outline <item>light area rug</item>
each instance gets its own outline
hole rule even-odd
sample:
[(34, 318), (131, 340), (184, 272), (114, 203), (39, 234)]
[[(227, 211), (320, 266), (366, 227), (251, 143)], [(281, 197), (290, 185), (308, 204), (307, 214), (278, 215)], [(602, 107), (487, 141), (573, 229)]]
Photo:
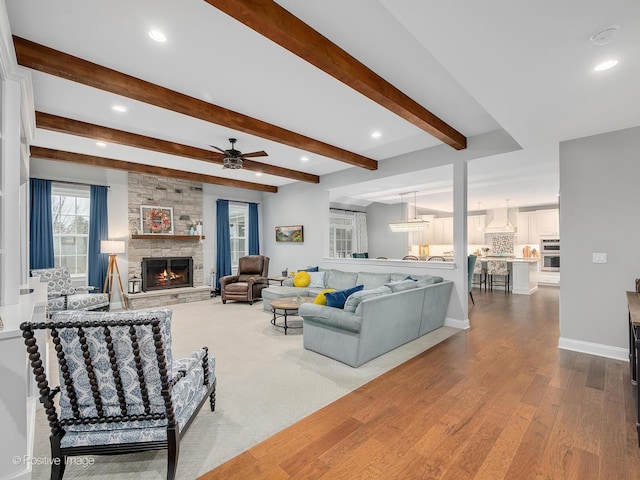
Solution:
[[(454, 328), (443, 327), (371, 361), (358, 368), (353, 368), (324, 356), (304, 349), (302, 329), (289, 329), (286, 337), (281, 329), (270, 325), (271, 315), (262, 310), (262, 304), (232, 303), (222, 304), (219, 297), (205, 301), (174, 305), (172, 322), (173, 352), (175, 359), (186, 355), (205, 345), (216, 359), (217, 395), (216, 412), (211, 412), (207, 401), (180, 444), (177, 480), (192, 480), (308, 415), (312, 413), (460, 331)], [(136, 454), (92, 457), (85, 465), (67, 464), (64, 478), (98, 478), (102, 480), (143, 479), (166, 479), (166, 450)], [(42, 459), (50, 456), (48, 437), (50, 433), (44, 412), (41, 408), (37, 413), (34, 452), (33, 480), (49, 479), (50, 469)], [(302, 325), (298, 317), (294, 317), (292, 325)]]

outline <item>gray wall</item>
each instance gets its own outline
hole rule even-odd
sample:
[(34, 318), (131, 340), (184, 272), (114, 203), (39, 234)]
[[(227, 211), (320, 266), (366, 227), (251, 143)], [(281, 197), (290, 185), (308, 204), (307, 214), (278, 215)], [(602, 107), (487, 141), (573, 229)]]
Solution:
[(400, 259), (408, 253), (408, 233), (395, 233), (391, 232), (388, 226), (390, 222), (396, 222), (406, 217), (406, 204), (402, 209), (405, 213), (401, 213), (401, 209), (398, 204), (392, 205), (377, 203), (373, 203), (367, 207), (367, 224), (369, 252), (369, 257), (374, 258), (380, 256), (384, 256), (390, 259)]
[[(627, 330), (627, 311), (625, 291), (634, 289), (634, 279), (640, 277), (640, 258), (636, 255), (640, 246), (640, 161), (640, 127), (628, 129), (560, 143), (560, 220), (562, 244), (560, 311), (561, 346), (576, 350), (598, 350), (592, 344), (598, 344), (602, 350), (600, 354), (626, 359), (628, 349)], [(608, 253), (607, 264), (594, 264), (591, 259), (594, 252)]]

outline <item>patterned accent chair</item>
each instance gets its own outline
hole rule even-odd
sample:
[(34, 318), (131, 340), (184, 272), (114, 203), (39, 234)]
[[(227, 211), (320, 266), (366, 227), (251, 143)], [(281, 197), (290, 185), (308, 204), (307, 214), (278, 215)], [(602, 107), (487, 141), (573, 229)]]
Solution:
[(480, 290), (482, 290), (482, 285), (484, 284), (486, 292), (487, 286), (487, 276), (486, 269), (483, 267), (481, 259), (478, 259), (475, 264), (473, 271), (472, 281), (472, 285), (478, 285)]
[(239, 264), (237, 274), (233, 275), (225, 276), (220, 279), (220, 286), (222, 302), (225, 305), (227, 300), (233, 300), (247, 302), (253, 304), (257, 299), (261, 299), (262, 290), (268, 286), (268, 274), (270, 258), (262, 255), (251, 255), (239, 258)]
[[(167, 480), (175, 479), (180, 440), (208, 397), (213, 412), (215, 406), (215, 360), (204, 347), (186, 358), (175, 360), (171, 352), (171, 309), (151, 311), (125, 312), (100, 312), (68, 311), (55, 313), (49, 322), (23, 323), (21, 328), (51, 432), (50, 440), (52, 464), (51, 480), (62, 480), (66, 457), (132, 453), (150, 450), (168, 449)], [(34, 330), (48, 329), (56, 354), (50, 357), (58, 362), (59, 387), (51, 388), (57, 381), (49, 378), (43, 364), (43, 345), (38, 345)], [(54, 400), (59, 393), (59, 414)]]
[[(48, 285), (48, 309), (50, 313), (65, 310), (109, 310), (110, 303), (108, 294), (104, 293), (87, 293), (92, 290), (96, 287), (73, 287), (70, 274), (67, 268), (60, 267), (45, 269), (32, 269), (30, 274), (34, 277), (40, 277), (40, 281), (47, 281)], [(76, 293), (76, 291), (83, 291), (83, 293)]]
[[(501, 260), (487, 260), (487, 277), (490, 290), (493, 290), (493, 286), (503, 286), (505, 290), (505, 293), (509, 293), (510, 289), (510, 273), (508, 267), (507, 261)], [(496, 283), (496, 277), (501, 277)]]

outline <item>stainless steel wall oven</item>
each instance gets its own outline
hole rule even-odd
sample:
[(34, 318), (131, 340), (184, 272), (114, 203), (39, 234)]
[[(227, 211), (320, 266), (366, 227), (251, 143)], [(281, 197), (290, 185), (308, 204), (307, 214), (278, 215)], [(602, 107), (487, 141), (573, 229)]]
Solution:
[(556, 237), (544, 237), (540, 239), (541, 261), (541, 271), (560, 271), (560, 239)]

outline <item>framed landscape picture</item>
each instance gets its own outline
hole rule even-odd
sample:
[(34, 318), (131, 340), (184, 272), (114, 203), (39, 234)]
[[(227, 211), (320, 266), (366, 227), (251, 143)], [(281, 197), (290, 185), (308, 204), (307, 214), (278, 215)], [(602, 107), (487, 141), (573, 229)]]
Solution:
[(276, 226), (275, 228), (276, 242), (303, 242), (303, 225), (295, 225), (293, 226)]
[(156, 234), (173, 235), (174, 231), (173, 218), (173, 210), (171, 207), (151, 206), (142, 205), (140, 208), (140, 222), (142, 229), (142, 234)]

